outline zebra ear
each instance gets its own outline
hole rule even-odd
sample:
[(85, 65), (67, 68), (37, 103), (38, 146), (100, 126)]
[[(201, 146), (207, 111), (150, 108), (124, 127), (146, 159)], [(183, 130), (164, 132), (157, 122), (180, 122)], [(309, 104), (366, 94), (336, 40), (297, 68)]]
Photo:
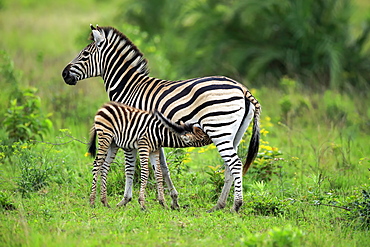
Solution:
[(91, 25), (92, 32), (93, 38), (93, 39), (98, 47), (99, 47), (101, 43), (105, 40), (105, 35), (102, 29), (98, 28), (99, 27), (95, 28)]

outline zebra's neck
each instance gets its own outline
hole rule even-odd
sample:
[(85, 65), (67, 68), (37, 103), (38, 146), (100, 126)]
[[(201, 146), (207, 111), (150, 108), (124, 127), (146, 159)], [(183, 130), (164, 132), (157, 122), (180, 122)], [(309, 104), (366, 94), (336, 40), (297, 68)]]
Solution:
[(100, 61), (101, 65), (102, 77), (104, 81), (106, 90), (108, 93), (111, 100), (115, 100), (113, 96), (124, 89), (125, 85), (130, 84), (130, 82), (139, 78), (147, 77), (149, 73), (148, 64), (142, 53), (140, 51), (126, 36), (117, 30), (111, 27), (104, 27), (102, 28), (105, 33), (106, 43), (101, 52), (101, 59)]

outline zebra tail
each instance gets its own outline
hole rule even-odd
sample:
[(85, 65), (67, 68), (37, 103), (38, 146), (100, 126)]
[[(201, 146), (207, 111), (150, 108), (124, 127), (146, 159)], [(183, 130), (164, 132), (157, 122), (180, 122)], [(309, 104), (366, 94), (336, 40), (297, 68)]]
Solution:
[(256, 157), (258, 153), (260, 141), (260, 130), (259, 121), (261, 109), (260, 103), (259, 105), (258, 101), (255, 105), (255, 110), (253, 123), (253, 127), (252, 134), (249, 145), (246, 161), (243, 167), (243, 176), (246, 173)]
[(186, 133), (187, 132), (192, 132), (192, 128), (191, 126), (186, 124), (182, 124), (180, 125), (173, 122), (167, 118), (160, 112), (156, 110), (155, 110), (154, 114), (156, 118), (160, 120), (162, 123), (163, 124), (173, 132), (177, 134), (182, 135)]
[(90, 131), (90, 138), (88, 146), (88, 152), (91, 156), (95, 158), (96, 156), (96, 140), (97, 132), (94, 126), (93, 126)]

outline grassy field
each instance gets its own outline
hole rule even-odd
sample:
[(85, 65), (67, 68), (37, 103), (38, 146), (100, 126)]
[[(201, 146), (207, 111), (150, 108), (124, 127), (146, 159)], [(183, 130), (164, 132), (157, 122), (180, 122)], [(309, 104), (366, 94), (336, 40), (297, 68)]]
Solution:
[[(91, 180), (92, 159), (86, 156), (86, 145), (78, 141), (86, 142), (92, 118), (98, 108), (107, 98), (100, 79), (90, 79), (73, 87), (65, 84), (61, 77), (61, 70), (77, 53), (84, 45), (90, 23), (104, 23), (110, 25), (116, 1), (63, 1), (2, 1), (0, 5), (0, 27), (2, 34), (0, 49), (6, 52), (2, 57), (0, 71), (2, 76), (8, 70), (18, 79), (4, 82), (0, 77), (2, 90), (0, 94), (1, 112), (5, 112), (10, 104), (11, 93), (14, 88), (36, 87), (42, 113), (53, 122), (53, 128), (44, 137), (44, 142), (7, 144), (7, 133), (3, 124), (0, 131), (0, 236), (0, 246), (188, 246), (369, 246), (370, 206), (370, 148), (369, 144), (370, 124), (370, 98), (359, 90), (313, 92), (306, 89), (293, 80), (284, 77), (276, 89), (251, 84), (247, 85), (263, 106), (262, 125), (262, 143), (258, 159), (243, 180), (244, 204), (239, 214), (230, 212), (233, 198), (231, 192), (226, 209), (211, 213), (205, 212), (216, 203), (223, 182), (222, 163), (217, 151), (211, 146), (203, 148), (177, 150), (167, 149), (172, 178), (180, 194), (179, 202), (181, 207), (179, 211), (165, 210), (157, 203), (154, 180), (150, 179), (147, 191), (147, 210), (142, 212), (137, 202), (139, 185), (135, 184), (133, 201), (125, 208), (106, 208), (99, 204), (93, 209), (88, 204)], [(124, 184), (122, 152), (112, 166), (108, 179), (108, 200), (113, 206), (122, 199)], [(156, 61), (163, 59), (150, 50), (146, 44), (142, 44), (153, 66), (154, 75), (166, 76)], [(369, 11), (368, 1), (358, 1), (361, 8), (359, 15), (364, 17)], [(128, 31), (133, 40), (141, 42), (140, 35), (134, 27), (129, 27)], [(249, 136), (247, 134), (238, 152), (244, 158)], [(353, 22), (361, 21), (357, 15)], [(166, 195), (168, 204), (171, 199)]]

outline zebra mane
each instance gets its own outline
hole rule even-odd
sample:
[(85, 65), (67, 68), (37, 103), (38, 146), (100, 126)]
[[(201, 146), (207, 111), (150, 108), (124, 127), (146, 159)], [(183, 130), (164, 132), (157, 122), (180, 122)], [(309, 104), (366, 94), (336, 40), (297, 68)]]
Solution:
[[(145, 59), (143, 54), (131, 40), (125, 35), (118, 30), (112, 27), (108, 26), (106, 27), (99, 27), (99, 29), (103, 31), (105, 34), (106, 39), (109, 40), (116, 42), (122, 42), (123, 45), (121, 53), (127, 53), (125, 60), (131, 62), (130, 66), (131, 66), (136, 69), (138, 73), (140, 73), (144, 75), (148, 75), (149, 73), (148, 63), (147, 59)], [(89, 39), (94, 41), (93, 36), (91, 32)], [(117, 38), (115, 37), (118, 37), (118, 41), (116, 40)]]

